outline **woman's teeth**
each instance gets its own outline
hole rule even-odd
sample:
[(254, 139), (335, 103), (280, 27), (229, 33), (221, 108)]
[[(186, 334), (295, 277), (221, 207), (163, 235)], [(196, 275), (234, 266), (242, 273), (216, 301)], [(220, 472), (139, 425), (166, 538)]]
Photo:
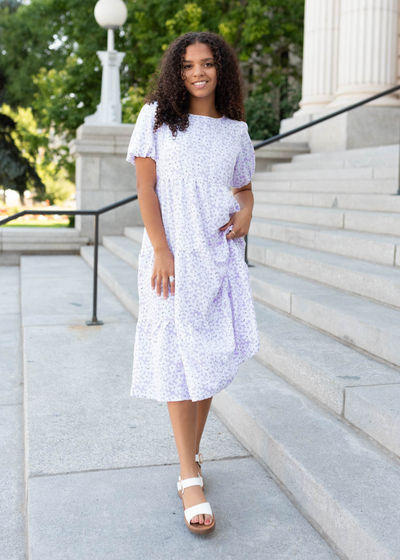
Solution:
[(205, 81), (202, 81), (200, 82), (196, 82), (193, 84), (196, 88), (200, 88), (204, 87), (205, 84), (209, 82)]

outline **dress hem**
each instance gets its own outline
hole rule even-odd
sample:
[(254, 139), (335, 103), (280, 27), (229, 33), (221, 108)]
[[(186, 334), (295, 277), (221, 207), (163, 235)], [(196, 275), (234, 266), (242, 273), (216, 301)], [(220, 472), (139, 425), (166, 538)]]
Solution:
[(202, 397), (198, 399), (194, 399), (188, 398), (184, 399), (180, 398), (170, 399), (161, 398), (142, 393), (138, 390), (130, 391), (130, 396), (133, 398), (142, 398), (146, 399), (155, 400), (158, 402), (179, 402), (187, 400), (191, 400), (192, 402), (196, 402), (207, 399), (214, 396), (229, 386), (238, 374), (238, 368), (241, 364), (257, 354), (260, 349), (260, 341), (257, 346), (247, 354), (243, 354), (236, 363), (236, 371), (232, 378), (219, 389), (215, 392), (206, 396), (202, 396)]

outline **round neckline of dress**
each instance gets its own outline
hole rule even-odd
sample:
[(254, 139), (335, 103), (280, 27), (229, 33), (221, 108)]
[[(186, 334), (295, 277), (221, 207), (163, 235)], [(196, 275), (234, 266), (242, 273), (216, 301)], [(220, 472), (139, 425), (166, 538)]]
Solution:
[(217, 117), (219, 118), (212, 117), (205, 115), (200, 115), (196, 114), (188, 113), (189, 115), (197, 117), (210, 118), (208, 119), (216, 120), (220, 121), (220, 120), (224, 119), (224, 116), (226, 115), (222, 115), (222, 117)]

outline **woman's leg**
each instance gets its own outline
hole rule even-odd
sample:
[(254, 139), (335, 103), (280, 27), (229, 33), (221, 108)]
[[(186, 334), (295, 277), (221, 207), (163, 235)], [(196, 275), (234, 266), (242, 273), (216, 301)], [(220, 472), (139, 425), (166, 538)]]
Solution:
[[(168, 408), (180, 463), (180, 473), (181, 479), (196, 477), (198, 473), (195, 461), (197, 428), (198, 422), (198, 403), (189, 400), (184, 401), (168, 402)], [(202, 488), (199, 486), (193, 486), (185, 489), (184, 494), (184, 505), (185, 509), (192, 506), (206, 501)], [(212, 518), (209, 514), (201, 514), (193, 518), (192, 523), (210, 523)]]
[(196, 454), (199, 453), (200, 442), (206, 422), (211, 404), (212, 400), (212, 396), (210, 398), (199, 401), (197, 401), (198, 406), (197, 411), (197, 421), (196, 442)]

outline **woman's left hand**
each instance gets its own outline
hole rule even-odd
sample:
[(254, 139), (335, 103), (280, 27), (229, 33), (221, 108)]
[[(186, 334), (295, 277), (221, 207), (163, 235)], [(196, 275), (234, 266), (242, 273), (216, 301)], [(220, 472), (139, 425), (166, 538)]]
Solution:
[(225, 225), (220, 228), (219, 227), (220, 231), (224, 231), (232, 225), (232, 229), (226, 236), (227, 239), (231, 239), (241, 237), (247, 235), (249, 230), (252, 216), (252, 212), (247, 208), (243, 208), (236, 212), (231, 216), (229, 221)]

